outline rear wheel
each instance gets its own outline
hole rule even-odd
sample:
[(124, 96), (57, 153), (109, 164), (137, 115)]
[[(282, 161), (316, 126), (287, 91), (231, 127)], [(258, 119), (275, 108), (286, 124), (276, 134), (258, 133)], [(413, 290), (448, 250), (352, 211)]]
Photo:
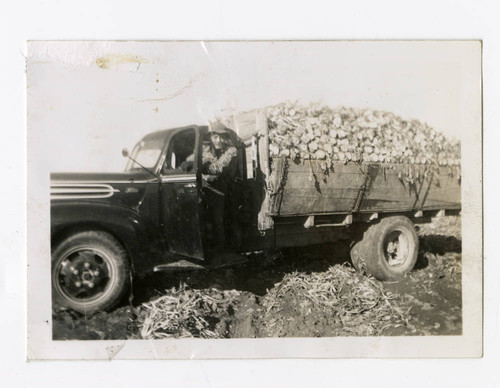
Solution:
[(385, 280), (398, 279), (404, 277), (408, 272), (412, 270), (417, 260), (418, 248), (418, 238), (413, 224), (407, 217), (401, 216), (383, 218), (380, 222), (369, 227), (365, 232), (362, 240), (354, 244), (351, 250), (351, 255), (353, 263), (356, 269), (360, 270), (364, 270), (380, 280)]
[(105, 232), (97, 231), (85, 231), (74, 234), (62, 241), (52, 252), (52, 290), (54, 303), (67, 308), (83, 313), (91, 313), (101, 310), (108, 310), (115, 306), (120, 300), (127, 288), (130, 272), (126, 250), (113, 236)]
[(351, 260), (355, 269), (360, 272), (365, 272), (366, 270), (366, 265), (362, 256), (363, 249), (362, 244), (363, 246), (363, 240), (359, 241), (355, 241), (351, 246), (350, 252)]

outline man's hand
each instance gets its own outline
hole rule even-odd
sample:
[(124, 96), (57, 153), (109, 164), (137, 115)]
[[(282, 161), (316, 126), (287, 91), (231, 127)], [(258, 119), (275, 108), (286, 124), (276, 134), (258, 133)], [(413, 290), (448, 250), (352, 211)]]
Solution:
[(208, 182), (211, 182), (215, 180), (216, 178), (217, 180), (217, 176), (213, 175), (202, 174), (203, 181), (204, 180)]
[(209, 183), (217, 179), (217, 176), (209, 175), (202, 174), (202, 187), (210, 190), (214, 192), (219, 195), (223, 196), (226, 195), (222, 192), (216, 189), (212, 186)]

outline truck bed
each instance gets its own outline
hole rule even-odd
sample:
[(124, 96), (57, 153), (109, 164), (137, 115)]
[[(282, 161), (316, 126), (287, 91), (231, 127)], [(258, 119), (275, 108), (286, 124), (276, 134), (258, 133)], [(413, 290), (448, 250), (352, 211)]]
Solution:
[(383, 164), (337, 163), (325, 174), (321, 169), (318, 161), (308, 160), (296, 162), (282, 158), (273, 160), (268, 185), (271, 194), (268, 206), (268, 215), (275, 217), (362, 212), (399, 212), (440, 209), (461, 209), (461, 195), (460, 178), (455, 169), (446, 167), (433, 168), (425, 165)]

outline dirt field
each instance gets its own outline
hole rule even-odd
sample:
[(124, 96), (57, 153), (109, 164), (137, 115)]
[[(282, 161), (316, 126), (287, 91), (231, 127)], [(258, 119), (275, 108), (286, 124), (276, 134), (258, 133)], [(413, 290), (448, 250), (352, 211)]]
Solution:
[(126, 303), (109, 313), (101, 312), (89, 317), (68, 311), (53, 312), (53, 339), (107, 339), (185, 337), (218, 338), (360, 336), (383, 335), (387, 336), (428, 335), (459, 335), (462, 331), (461, 258), (461, 221), (459, 217), (444, 217), (419, 227), (420, 243), (419, 258), (415, 269), (406, 278), (396, 282), (381, 282), (354, 271), (350, 264), (348, 243), (342, 243), (267, 253), (255, 253), (249, 256), (248, 264), (222, 270), (175, 273), (157, 273), (135, 282), (132, 305)]

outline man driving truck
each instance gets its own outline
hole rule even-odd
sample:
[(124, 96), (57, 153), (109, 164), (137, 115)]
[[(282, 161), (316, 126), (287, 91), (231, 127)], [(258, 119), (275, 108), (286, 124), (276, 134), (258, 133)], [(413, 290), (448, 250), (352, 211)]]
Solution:
[(212, 245), (215, 251), (223, 250), (226, 245), (225, 214), (227, 211), (227, 202), (225, 198), (230, 188), (230, 184), (234, 176), (237, 167), (235, 162), (237, 154), (237, 150), (226, 127), (221, 124), (216, 124), (211, 126), (203, 145), (202, 162), (202, 172), (205, 176), (207, 183), (205, 192), (209, 218), (211, 222), (212, 228), (211, 234), (212, 238)]

